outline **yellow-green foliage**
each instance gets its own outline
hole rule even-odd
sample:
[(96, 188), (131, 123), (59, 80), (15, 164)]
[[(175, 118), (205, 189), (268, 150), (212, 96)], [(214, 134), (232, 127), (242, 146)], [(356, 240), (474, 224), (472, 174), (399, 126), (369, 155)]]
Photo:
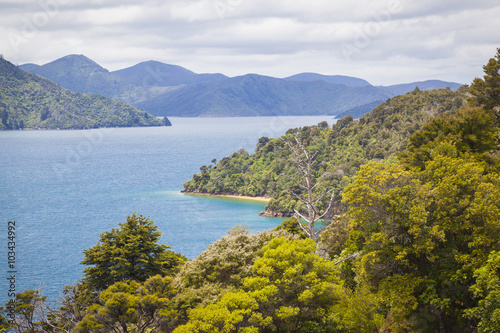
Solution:
[(112, 285), (100, 294), (100, 302), (92, 305), (87, 310), (87, 314), (74, 330), (78, 332), (112, 332), (116, 331), (127, 332), (144, 332), (153, 329), (156, 331), (163, 330), (171, 330), (171, 324), (176, 320), (176, 311), (171, 309), (171, 298), (174, 294), (174, 290), (171, 283), (172, 277), (163, 277), (157, 275), (147, 279), (143, 284), (133, 280), (126, 282), (118, 282)]
[(178, 333), (185, 332), (336, 332), (336, 324), (329, 315), (329, 309), (341, 299), (341, 288), (335, 275), (332, 263), (323, 259), (314, 253), (316, 244), (311, 239), (291, 240), (282, 237), (273, 239), (263, 249), (263, 255), (255, 261), (252, 269), (253, 275), (244, 279), (243, 287), (239, 291), (227, 293), (216, 303), (192, 310), (189, 315), (188, 323), (177, 328), (174, 332)]
[(242, 287), (245, 278), (252, 275), (252, 269), (254, 262), (262, 253), (262, 249), (268, 242), (277, 237), (285, 237), (289, 239), (299, 238), (283, 230), (266, 231), (251, 235), (246, 229), (232, 229), (228, 234), (209, 246), (207, 250), (202, 253), (195, 259), (186, 263), (175, 277), (174, 284), (179, 293), (175, 301), (182, 315), (186, 315), (186, 310), (201, 305), (215, 303), (225, 293)]
[[(474, 304), (469, 288), (473, 282), (473, 272), (485, 262), (491, 250), (500, 249), (498, 239), (500, 231), (500, 176), (495, 172), (489, 172), (489, 166), (470, 153), (460, 153), (451, 141), (444, 141), (435, 145), (430, 151), (430, 160), (425, 163), (424, 169), (407, 169), (398, 163), (372, 162), (362, 167), (355, 180), (345, 191), (344, 197), (350, 208), (348, 212), (352, 222), (352, 229), (363, 232), (364, 241), (361, 254), (355, 265), (358, 281), (369, 285), (379, 292), (396, 325), (422, 325), (439, 329), (442, 325), (459, 329), (459, 319), (463, 310)], [(435, 320), (424, 324), (426, 316)]]
[(491, 333), (500, 331), (500, 252), (496, 251), (492, 251), (485, 265), (476, 270), (474, 274), (476, 282), (471, 288), (475, 298), (479, 300), (478, 306), (467, 311), (468, 317), (479, 320), (478, 329), (479, 333)]

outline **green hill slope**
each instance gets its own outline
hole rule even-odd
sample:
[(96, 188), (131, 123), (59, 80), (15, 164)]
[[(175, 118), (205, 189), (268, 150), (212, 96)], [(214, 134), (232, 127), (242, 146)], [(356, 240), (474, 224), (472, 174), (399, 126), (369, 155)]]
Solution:
[[(442, 113), (455, 113), (465, 102), (465, 87), (455, 91), (444, 89), (429, 91), (415, 91), (390, 99), (377, 107), (373, 111), (357, 121), (350, 116), (346, 116), (331, 127), (324, 122), (314, 126), (288, 130), (284, 138), (289, 138), (293, 135), (297, 135), (305, 146), (312, 152), (318, 151), (318, 166), (317, 175), (328, 172), (328, 181), (334, 184), (337, 203), (340, 202), (342, 190), (348, 184), (361, 165), (373, 159), (380, 159), (393, 156), (405, 149), (410, 135), (421, 128), (430, 118)], [(222, 159), (214, 166), (202, 167), (200, 172), (184, 184), (184, 192), (197, 192), (219, 194), (238, 194), (250, 196), (267, 196), (273, 198), (266, 208), (268, 216), (289, 215), (298, 204), (286, 190), (294, 187), (291, 178), (294, 173), (294, 167), (290, 160), (291, 153), (281, 139), (271, 139), (263, 137), (259, 141), (253, 155), (242, 150)], [(338, 203), (335, 212), (339, 212), (341, 208)]]
[(161, 120), (125, 103), (94, 94), (82, 94), (69, 91), (46, 79), (19, 69), (8, 61), (0, 58), (0, 129), (18, 129), (22, 128), (43, 129), (77, 129), (103, 127), (158, 126), (171, 124), (167, 118)]

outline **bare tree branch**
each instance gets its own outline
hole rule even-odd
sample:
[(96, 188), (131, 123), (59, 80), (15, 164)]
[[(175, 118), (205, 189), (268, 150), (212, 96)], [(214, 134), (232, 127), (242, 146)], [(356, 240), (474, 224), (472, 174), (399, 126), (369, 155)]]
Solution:
[(333, 264), (333, 265), (337, 265), (347, 260), (354, 259), (358, 257), (360, 253), (360, 251), (357, 252), (352, 254), (347, 255), (345, 258), (344, 258), (334, 263)]
[(331, 192), (332, 194), (330, 198), (328, 207), (327, 208), (324, 213), (325, 214), (323, 214), (319, 217), (320, 219), (327, 215), (327, 214), (330, 210), (332, 206), (334, 199), (333, 201), (334, 196), (334, 192), (332, 188)]

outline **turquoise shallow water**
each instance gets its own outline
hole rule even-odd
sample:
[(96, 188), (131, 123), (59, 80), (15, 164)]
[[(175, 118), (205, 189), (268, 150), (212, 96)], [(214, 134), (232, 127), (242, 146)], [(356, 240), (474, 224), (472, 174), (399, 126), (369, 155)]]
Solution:
[(180, 193), (183, 184), (203, 165), (208, 165), (213, 158), (219, 159), (241, 148), (253, 151), (258, 138), (262, 136), (279, 137), (289, 128), (315, 124), (326, 119), (331, 124), (334, 120), (329, 116), (320, 117), (200, 118), (172, 118), (173, 127), (108, 129), (77, 131), (20, 131), (0, 132), (0, 249), (0, 269), (3, 273), (0, 283), (0, 302), (7, 299), (7, 222), (16, 220), (16, 291), (42, 286), (43, 293), (51, 299), (57, 298), (63, 286), (75, 283), (82, 275), (83, 266), (79, 264), (83, 257), (82, 251), (96, 244), (102, 232), (112, 229), (134, 212), (149, 216), (159, 227), (162, 233), (162, 242), (190, 258), (194, 258), (235, 225), (245, 225), (256, 231), (271, 229), (282, 220), (256, 216), (264, 207), (263, 203), (232, 199), (185, 195)]

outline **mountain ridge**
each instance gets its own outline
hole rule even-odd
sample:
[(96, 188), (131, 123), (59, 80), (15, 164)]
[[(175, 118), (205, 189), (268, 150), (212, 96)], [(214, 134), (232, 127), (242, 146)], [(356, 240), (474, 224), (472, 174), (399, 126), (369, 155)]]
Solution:
[(198, 74), (183, 67), (150, 60), (122, 69), (110, 72), (90, 59), (82, 55), (69, 55), (44, 65), (26, 64), (19, 67), (48, 78), (65, 88), (82, 93), (91, 92), (120, 100), (142, 109), (156, 116), (206, 117), (229, 116), (321, 115), (343, 116), (349, 113), (356, 117), (360, 117), (377, 105), (391, 97), (412, 91), (418, 83), (421, 90), (442, 88), (449, 86), (456, 90), (461, 84), (436, 80), (432, 80), (388, 86), (373, 86), (368, 81), (358, 78), (340, 75), (325, 75), (314, 73), (302, 73), (283, 78), (252, 74), (230, 77), (217, 73), (206, 73)]

